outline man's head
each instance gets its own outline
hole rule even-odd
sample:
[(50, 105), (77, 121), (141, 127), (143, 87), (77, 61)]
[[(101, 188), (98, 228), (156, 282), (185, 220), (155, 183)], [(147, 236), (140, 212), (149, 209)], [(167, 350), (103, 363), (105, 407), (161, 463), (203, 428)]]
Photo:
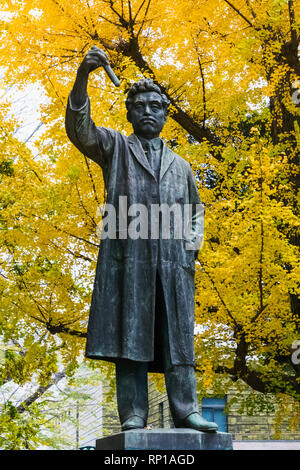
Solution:
[(161, 91), (159, 87), (150, 79), (143, 79), (131, 86), (126, 100), (127, 116), (128, 121), (132, 124), (135, 134), (147, 138), (151, 138), (158, 137), (167, 119), (167, 112), (169, 101), (165, 95)]

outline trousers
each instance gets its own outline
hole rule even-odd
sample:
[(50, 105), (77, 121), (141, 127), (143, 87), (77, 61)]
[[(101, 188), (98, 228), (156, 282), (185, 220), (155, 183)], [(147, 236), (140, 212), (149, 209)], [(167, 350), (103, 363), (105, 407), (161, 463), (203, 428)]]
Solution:
[[(193, 413), (199, 411), (196, 388), (196, 379), (194, 367), (190, 365), (172, 365), (169, 343), (168, 326), (166, 309), (162, 308), (163, 303), (163, 290), (159, 276), (157, 276), (156, 289), (156, 298), (160, 305), (159, 314), (155, 314), (155, 342), (157, 345), (156, 350), (162, 355), (161, 359), (164, 366), (165, 383), (167, 392), (170, 410), (175, 427), (179, 427), (181, 422), (188, 416)], [(119, 417), (121, 423), (125, 422), (129, 417), (137, 416), (143, 419), (146, 425), (148, 416), (148, 362), (143, 362), (133, 361), (125, 359), (120, 359), (116, 364), (116, 380), (117, 400)]]

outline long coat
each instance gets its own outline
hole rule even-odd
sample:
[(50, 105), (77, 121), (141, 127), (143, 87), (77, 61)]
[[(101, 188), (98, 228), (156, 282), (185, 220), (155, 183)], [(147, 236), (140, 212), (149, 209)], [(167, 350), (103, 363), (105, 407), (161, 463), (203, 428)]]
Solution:
[(154, 362), (154, 334), (156, 277), (158, 271), (163, 288), (168, 326), (171, 361), (173, 365), (185, 364), (194, 365), (194, 293), (195, 255), (199, 249), (187, 249), (187, 240), (195, 239), (201, 246), (204, 230), (204, 212), (199, 197), (195, 180), (190, 165), (162, 143), (161, 167), (158, 182), (151, 168), (139, 139), (133, 134), (128, 137), (116, 131), (96, 126), (90, 116), (89, 99), (79, 111), (73, 108), (69, 97), (66, 115), (66, 129), (68, 137), (79, 150), (102, 167), (104, 181), (107, 191), (107, 203), (113, 205), (118, 215), (120, 196), (127, 196), (128, 207), (137, 203), (142, 204), (150, 209), (151, 204), (166, 204), (170, 207), (175, 203), (183, 208), (185, 204), (190, 204), (193, 209), (189, 234), (180, 239), (172, 238), (174, 231), (173, 219), (170, 217), (170, 239), (163, 239), (161, 230), (158, 238), (125, 239), (117, 235), (116, 239), (106, 238), (101, 240), (89, 317), (86, 348), (86, 357), (116, 362), (120, 358), (149, 362), (149, 371), (162, 372), (162, 364)]

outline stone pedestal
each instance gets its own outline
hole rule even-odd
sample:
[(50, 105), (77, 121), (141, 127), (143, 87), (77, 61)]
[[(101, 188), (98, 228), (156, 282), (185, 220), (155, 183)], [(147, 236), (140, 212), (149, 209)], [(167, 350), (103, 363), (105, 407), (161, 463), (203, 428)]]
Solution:
[(174, 429), (142, 429), (130, 430), (96, 440), (96, 450), (232, 450), (232, 435), (220, 432), (214, 433), (206, 433), (184, 428), (176, 428)]

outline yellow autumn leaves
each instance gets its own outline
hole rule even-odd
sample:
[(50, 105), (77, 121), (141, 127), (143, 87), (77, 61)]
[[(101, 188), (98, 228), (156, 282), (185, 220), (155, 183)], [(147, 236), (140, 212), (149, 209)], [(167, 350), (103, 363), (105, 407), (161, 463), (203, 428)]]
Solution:
[[(19, 330), (25, 337), (34, 330), (46, 344), (52, 341), (60, 350), (64, 363), (74, 365), (84, 346), (82, 335), (85, 331), (99, 240), (96, 236), (97, 209), (106, 199), (101, 170), (72, 147), (66, 137), (64, 127), (65, 106), (76, 75), (77, 68), (88, 49), (94, 44), (106, 50), (116, 73), (121, 80), (121, 88), (115, 88), (100, 69), (91, 76), (88, 88), (95, 123), (127, 134), (132, 131), (126, 119), (125, 95), (131, 83), (142, 76), (151, 76), (162, 86), (172, 101), (169, 119), (162, 137), (189, 161), (198, 180), (200, 196), (206, 207), (206, 229), (205, 242), (198, 259), (196, 274), (196, 323), (199, 328), (196, 338), (197, 363), (203, 373), (203, 387), (208, 390), (216, 383), (216, 370), (235, 367), (241, 337), (247, 346), (247, 354), (240, 358), (253, 372), (265, 370), (267, 381), (274, 371), (294, 377), (288, 363), (288, 347), (298, 336), (298, 320), (291, 306), (291, 296), (299, 296), (299, 246), (295, 242), (299, 228), (295, 182), (299, 149), (299, 106), (292, 101), (290, 84), (297, 80), (297, 67), (291, 45), (300, 26), (296, 2), (199, 0), (172, 2), (165, 0), (106, 1), (102, 0), (12, 0), (2, 2), (2, 33), (0, 51), (5, 68), (4, 85), (36, 83), (42, 86), (49, 101), (41, 107), (45, 131), (38, 143), (39, 155), (37, 159), (6, 130), (1, 143), (1, 163), (9, 170), (1, 172), (1, 247), (3, 276), (0, 281), (3, 295), (2, 324), (8, 338)], [(6, 129), (5, 111), (1, 118), (1, 129)], [(10, 158), (14, 174), (9, 174)], [(278, 362), (278, 352), (286, 359)]]

